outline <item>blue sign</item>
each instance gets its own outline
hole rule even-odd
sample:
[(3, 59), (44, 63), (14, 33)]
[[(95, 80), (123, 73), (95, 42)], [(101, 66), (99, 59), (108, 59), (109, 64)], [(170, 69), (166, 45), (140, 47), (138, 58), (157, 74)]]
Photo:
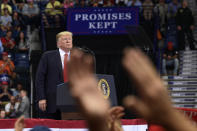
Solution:
[(127, 33), (125, 27), (125, 26), (130, 25), (136, 25), (136, 27), (139, 23), (139, 8), (137, 7), (121, 7), (117, 8), (70, 8), (67, 13), (68, 13), (67, 18), (67, 30), (72, 32), (74, 34), (78, 35), (107, 34), (123, 34)]

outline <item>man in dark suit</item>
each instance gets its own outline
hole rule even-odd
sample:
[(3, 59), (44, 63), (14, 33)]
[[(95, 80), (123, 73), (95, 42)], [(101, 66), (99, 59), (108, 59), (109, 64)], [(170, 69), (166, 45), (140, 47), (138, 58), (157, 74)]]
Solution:
[(38, 101), (39, 109), (43, 112), (40, 114), (45, 114), (39, 117), (44, 118), (61, 119), (61, 115), (60, 114), (56, 109), (56, 91), (57, 85), (67, 81), (67, 72), (66, 68), (67, 64), (66, 64), (70, 57), (70, 50), (71, 50), (73, 46), (72, 41), (72, 33), (67, 31), (63, 31), (65, 32), (61, 32), (56, 35), (57, 45), (58, 49), (57, 50), (49, 51), (45, 52), (42, 56), (39, 64), (36, 76), (35, 86), (36, 90), (36, 96)]

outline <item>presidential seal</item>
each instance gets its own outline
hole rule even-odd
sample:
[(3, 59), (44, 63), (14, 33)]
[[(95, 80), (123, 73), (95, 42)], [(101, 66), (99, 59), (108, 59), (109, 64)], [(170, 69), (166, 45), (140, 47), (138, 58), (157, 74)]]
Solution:
[(108, 99), (110, 94), (110, 88), (108, 82), (104, 79), (100, 79), (99, 84), (98, 82), (98, 87), (99, 87), (101, 91), (104, 96), (105, 99)]

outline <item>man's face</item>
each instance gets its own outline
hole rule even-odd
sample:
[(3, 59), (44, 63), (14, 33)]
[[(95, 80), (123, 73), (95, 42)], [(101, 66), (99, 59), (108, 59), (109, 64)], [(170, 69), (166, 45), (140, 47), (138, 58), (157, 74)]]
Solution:
[(1, 86), (3, 90), (7, 90), (8, 89), (8, 85), (3, 85)]
[(10, 101), (13, 105), (15, 102), (15, 98), (13, 96), (10, 98)]
[(73, 46), (72, 41), (72, 36), (70, 35), (63, 35), (59, 37), (57, 44), (58, 48), (60, 48), (65, 51), (70, 51), (68, 50), (72, 49)]
[(182, 4), (182, 5), (184, 8), (188, 6), (188, 5), (187, 1), (184, 0)]
[(5, 114), (6, 115), (4, 110), (3, 109), (0, 113), (0, 118), (5, 118)]
[(3, 55), (2, 57), (3, 61), (7, 61), (8, 57), (7, 55)]
[(7, 37), (11, 38), (12, 34), (12, 32), (10, 31), (8, 32), (7, 33)]

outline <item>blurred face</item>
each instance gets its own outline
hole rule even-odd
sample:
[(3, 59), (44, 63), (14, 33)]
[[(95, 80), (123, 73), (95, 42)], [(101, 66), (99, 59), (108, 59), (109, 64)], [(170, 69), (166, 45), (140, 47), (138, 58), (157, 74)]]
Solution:
[(0, 118), (5, 118), (6, 115), (4, 110), (3, 109), (0, 113)]
[(8, 10), (6, 9), (4, 9), (4, 14), (8, 14)]
[(16, 12), (14, 12), (14, 17), (18, 17), (18, 13)]
[(2, 85), (2, 89), (8, 89), (8, 85)]
[(24, 33), (22, 31), (20, 34), (20, 38), (24, 38)]
[(177, 3), (178, 1), (177, 0), (173, 0), (173, 3)]
[(13, 95), (10, 99), (10, 101), (13, 105), (15, 102), (15, 97)]
[(3, 61), (7, 61), (8, 57), (8, 55), (3, 55), (2, 57)]
[(17, 84), (17, 89), (20, 90), (22, 89), (22, 85), (21, 84)]
[(7, 37), (11, 38), (12, 34), (12, 32), (10, 31), (8, 32), (7, 33)]
[(183, 1), (182, 5), (183, 7), (187, 7), (188, 5), (187, 1)]
[(61, 36), (60, 36), (57, 42), (57, 44), (58, 48), (59, 48), (65, 51), (70, 51), (71, 50), (73, 46), (72, 41), (72, 36), (70, 35), (63, 35)]

